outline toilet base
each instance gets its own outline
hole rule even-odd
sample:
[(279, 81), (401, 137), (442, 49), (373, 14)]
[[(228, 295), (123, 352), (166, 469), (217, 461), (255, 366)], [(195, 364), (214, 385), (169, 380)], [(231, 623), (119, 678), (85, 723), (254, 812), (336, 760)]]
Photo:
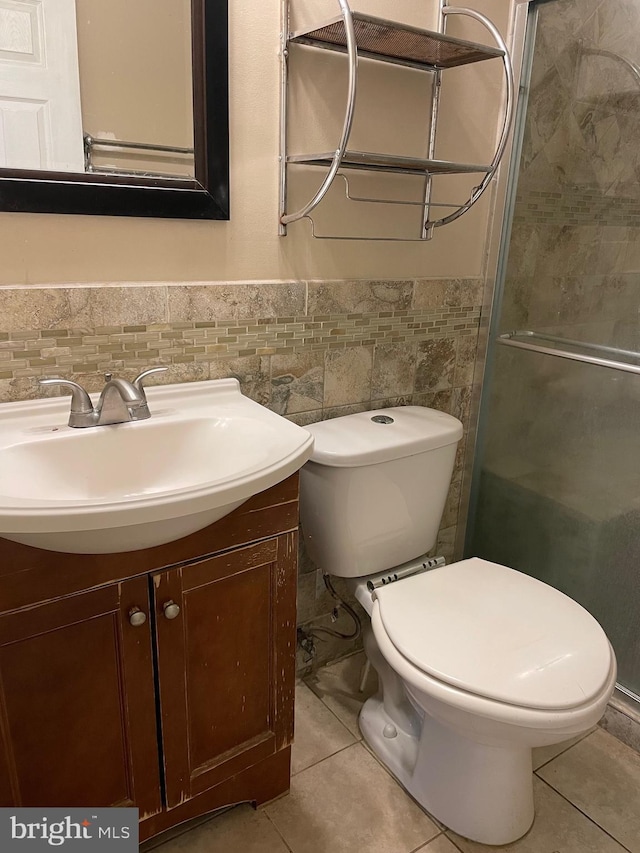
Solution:
[[(383, 699), (379, 696), (373, 696), (364, 703), (359, 716), (359, 726), (365, 740), (380, 760), (392, 773), (404, 788), (409, 790), (410, 782), (417, 758), (419, 741), (416, 736), (399, 727), (384, 709)], [(393, 737), (385, 736), (393, 729), (397, 734)]]
[(501, 845), (515, 841), (530, 829), (534, 818), (531, 750), (527, 748), (505, 748), (485, 745), (467, 739), (426, 715), (419, 738), (398, 726), (384, 709), (382, 698), (375, 696), (366, 701), (359, 716), (360, 729), (369, 746), (405, 789), (435, 818), (460, 835), (482, 844)]

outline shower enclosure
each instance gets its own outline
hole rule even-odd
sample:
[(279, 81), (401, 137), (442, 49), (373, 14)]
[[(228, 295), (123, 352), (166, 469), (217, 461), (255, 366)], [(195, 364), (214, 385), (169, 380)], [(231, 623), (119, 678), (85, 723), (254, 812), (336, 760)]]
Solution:
[(614, 646), (619, 664), (619, 687), (629, 703), (640, 702), (640, 84), (640, 4), (635, 0), (547, 0), (530, 4), (520, 125), (512, 169), (508, 225), (504, 230), (501, 263), (489, 345), (466, 552), (515, 567), (555, 586), (581, 603), (600, 621)]

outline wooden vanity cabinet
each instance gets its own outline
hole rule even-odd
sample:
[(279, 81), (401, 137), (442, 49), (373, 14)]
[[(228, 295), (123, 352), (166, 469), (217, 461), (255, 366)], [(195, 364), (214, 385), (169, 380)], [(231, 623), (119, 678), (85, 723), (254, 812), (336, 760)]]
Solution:
[(0, 806), (136, 806), (150, 814), (160, 811), (157, 741), (155, 731), (155, 702), (150, 631), (131, 627), (126, 615), (131, 607), (148, 599), (146, 578), (138, 578), (0, 616), (0, 677), (1, 681), (0, 754)]
[(264, 802), (287, 790), (293, 727), (297, 561), (297, 478), (293, 477), (252, 499), (226, 518), (180, 541), (144, 551), (110, 555), (56, 554), (0, 540), (0, 806), (134, 806), (140, 809), (140, 840), (219, 807), (243, 801)]
[(229, 552), (191, 566), (157, 574), (152, 578), (158, 626), (157, 633), (158, 674), (167, 805), (170, 809), (275, 754), (291, 742), (293, 698), (290, 678), (284, 685), (279, 677), (289, 669), (292, 655), (288, 577), (295, 565), (295, 536), (287, 534)]

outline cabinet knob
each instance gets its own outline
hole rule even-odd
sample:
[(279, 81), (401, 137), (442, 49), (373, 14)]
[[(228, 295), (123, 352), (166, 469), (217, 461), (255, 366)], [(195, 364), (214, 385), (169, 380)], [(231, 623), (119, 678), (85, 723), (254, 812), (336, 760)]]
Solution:
[(170, 620), (175, 619), (179, 615), (180, 611), (180, 607), (172, 599), (163, 604), (163, 609), (165, 617)]
[(138, 627), (142, 625), (146, 622), (147, 616), (141, 609), (137, 607), (133, 607), (129, 612), (129, 618), (130, 624), (134, 627)]

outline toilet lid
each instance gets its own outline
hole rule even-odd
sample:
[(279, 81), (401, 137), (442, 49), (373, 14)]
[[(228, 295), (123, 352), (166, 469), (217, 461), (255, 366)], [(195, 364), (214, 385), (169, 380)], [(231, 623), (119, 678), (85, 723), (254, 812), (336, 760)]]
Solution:
[(382, 623), (389, 638), (398, 651), (417, 668), (441, 681), (466, 691), (521, 707), (559, 710), (578, 706), (593, 699), (603, 688), (611, 672), (612, 654), (608, 641), (598, 622), (580, 605), (555, 589), (520, 572), (476, 557), (410, 577), (376, 590)]

